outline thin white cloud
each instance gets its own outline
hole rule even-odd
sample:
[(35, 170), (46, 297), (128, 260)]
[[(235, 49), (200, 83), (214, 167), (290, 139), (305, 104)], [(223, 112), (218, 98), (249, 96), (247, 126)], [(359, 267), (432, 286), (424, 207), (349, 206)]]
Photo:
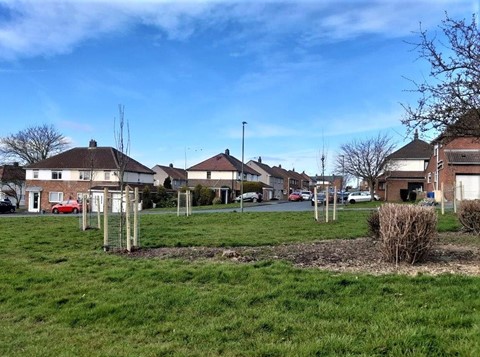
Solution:
[[(24, 57), (57, 55), (71, 52), (84, 41), (98, 38), (107, 34), (129, 32), (137, 23), (157, 28), (161, 37), (177, 40), (184, 40), (206, 29), (215, 30), (224, 35), (225, 26), (234, 24), (237, 28), (229, 34), (228, 41), (250, 39), (244, 47), (235, 49), (233, 53), (262, 51), (278, 44), (277, 37), (288, 33), (297, 38), (300, 44), (309, 45), (318, 41), (332, 41), (372, 33), (380, 33), (385, 36), (396, 36), (413, 31), (420, 20), (429, 26), (429, 14), (434, 14), (434, 23), (438, 24), (438, 13), (446, 9), (451, 13), (471, 11), (476, 1), (418, 1), (406, 3), (402, 1), (316, 1), (284, 2), (278, 1), (252, 2), (202, 1), (95, 1), (44, 1), (22, 0), (18, 1), (0, 0), (0, 58), (10, 60)], [(422, 18), (417, 19), (420, 13)]]

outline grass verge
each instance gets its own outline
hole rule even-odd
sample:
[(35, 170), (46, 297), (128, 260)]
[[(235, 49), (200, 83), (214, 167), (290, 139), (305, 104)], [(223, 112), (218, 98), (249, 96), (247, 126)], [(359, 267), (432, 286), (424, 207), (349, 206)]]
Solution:
[[(266, 261), (250, 264), (237, 264), (229, 262), (188, 262), (176, 260), (138, 259), (103, 253), (101, 231), (79, 231), (77, 217), (29, 217), (1, 219), (0, 279), (0, 356), (307, 356), (322, 355), (407, 356), (478, 355), (480, 351), (480, 278), (448, 275), (434, 277), (374, 276), (330, 273), (312, 269), (297, 269), (286, 263)], [(316, 224), (309, 215), (289, 214), (285, 215), (240, 214), (201, 214), (187, 218), (161, 215), (142, 217), (143, 240), (153, 246), (165, 244), (223, 244), (221, 231), (231, 244), (263, 244), (269, 240), (267, 232), (278, 237), (269, 239), (271, 243), (332, 238), (351, 231), (349, 238), (365, 233), (366, 227), (362, 212), (330, 225)], [(257, 238), (252, 227), (263, 227)], [(227, 227), (243, 224), (241, 230)], [(157, 229), (165, 233), (154, 236)], [(176, 235), (177, 225), (182, 234)]]

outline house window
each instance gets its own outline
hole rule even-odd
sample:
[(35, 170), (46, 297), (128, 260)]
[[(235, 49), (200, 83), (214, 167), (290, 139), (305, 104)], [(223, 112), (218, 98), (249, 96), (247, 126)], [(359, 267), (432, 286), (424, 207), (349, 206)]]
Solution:
[(437, 168), (438, 170), (443, 169), (443, 160), (440, 160), (437, 164)]
[(104, 171), (104, 180), (106, 181), (110, 181), (110, 171)]
[(431, 183), (432, 177), (432, 173), (430, 173), (432, 172), (428, 173), (427, 179), (427, 183)]
[(91, 178), (91, 172), (89, 171), (80, 171), (79, 174), (79, 179), (82, 180), (90, 180)]
[(211, 171), (207, 171), (207, 179), (211, 179)]
[(52, 180), (61, 180), (62, 178), (62, 171), (52, 171)]
[(49, 202), (59, 202), (63, 201), (63, 192), (49, 192)]
[(438, 172), (435, 172), (434, 179), (435, 184), (437, 181), (438, 183)]
[(39, 170), (33, 170), (33, 177), (34, 179), (38, 179), (39, 177)]

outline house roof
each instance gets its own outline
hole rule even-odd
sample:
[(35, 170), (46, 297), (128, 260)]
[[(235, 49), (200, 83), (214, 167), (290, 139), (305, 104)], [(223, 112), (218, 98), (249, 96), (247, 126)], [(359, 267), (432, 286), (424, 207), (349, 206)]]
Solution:
[(15, 181), (20, 180), (22, 181), (25, 180), (25, 170), (23, 167), (19, 166), (16, 164), (12, 165), (6, 165), (0, 166), (0, 181), (7, 182)]
[(430, 159), (433, 152), (433, 146), (430, 144), (418, 138), (417, 134), (414, 139), (414, 140), (402, 147), (388, 156), (387, 155), (387, 160), (396, 159), (426, 159), (426, 160)]
[(159, 165), (155, 165), (152, 169), (154, 172), (157, 167), (164, 171), (168, 176), (174, 179), (185, 180), (186, 180), (187, 177), (186, 170), (178, 168), (173, 167), (172, 165), (168, 166)]
[(268, 174), (274, 177), (282, 178), (282, 176), (278, 174), (279, 173), (270, 167), (270, 166), (258, 161), (251, 160), (250, 162), (255, 164), (265, 171)]
[[(62, 169), (107, 170), (119, 170), (121, 161), (122, 153), (116, 149), (111, 147), (96, 147), (79, 147), (71, 149), (59, 154), (33, 164), (26, 167), (29, 169)], [(125, 171), (139, 173), (154, 174), (154, 171), (135, 160), (125, 155), (126, 159), (127, 157)]]
[[(187, 169), (187, 171), (227, 171), (231, 172), (233, 171), (238, 172), (242, 172), (242, 162), (229, 154), (228, 148), (225, 153), (221, 153), (214, 156)], [(254, 175), (261, 176), (257, 171), (245, 164), (243, 166), (243, 173)]]
[(449, 164), (471, 164), (480, 165), (480, 150), (444, 150)]

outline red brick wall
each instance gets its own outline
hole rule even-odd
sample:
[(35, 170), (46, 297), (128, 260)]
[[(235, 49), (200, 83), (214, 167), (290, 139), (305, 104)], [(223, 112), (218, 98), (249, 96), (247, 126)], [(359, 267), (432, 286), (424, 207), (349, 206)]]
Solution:
[[(49, 202), (49, 192), (63, 192), (63, 200), (72, 199), (77, 199), (78, 193), (87, 193), (92, 184), (88, 181), (48, 181), (30, 180), (26, 180), (26, 187), (33, 186), (41, 187), (42, 189), (40, 196), (40, 210), (44, 210), (48, 212), (55, 203)], [(94, 182), (92, 186), (98, 186), (104, 184), (103, 182)], [(26, 195), (26, 206), (29, 207), (29, 203), (28, 201), (29, 197), (28, 192)]]
[[(480, 141), (470, 138), (456, 138), (440, 147), (438, 160), (443, 160), (443, 169), (439, 169), (438, 185), (438, 189), (441, 190), (441, 185), (443, 182), (444, 190), (444, 195), (447, 200), (453, 200), (453, 187), (455, 183), (455, 178), (457, 174), (480, 174), (480, 166), (476, 165), (449, 165), (445, 154), (445, 150), (452, 149), (480, 149)], [(432, 179), (430, 184), (426, 184), (425, 191), (432, 191), (435, 189), (434, 178), (437, 162), (437, 158), (433, 156), (426, 170), (426, 177), (430, 172), (432, 175)]]

